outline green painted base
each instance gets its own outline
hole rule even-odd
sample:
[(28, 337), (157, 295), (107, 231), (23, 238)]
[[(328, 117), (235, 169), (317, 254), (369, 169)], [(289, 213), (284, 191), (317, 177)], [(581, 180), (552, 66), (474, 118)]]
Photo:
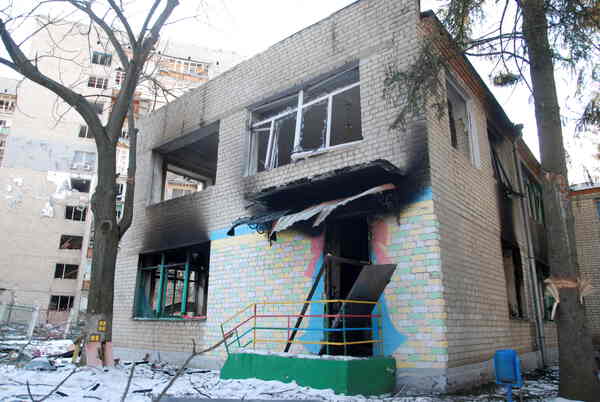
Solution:
[(241, 379), (256, 378), (264, 380), (275, 380), (288, 383), (294, 381), (300, 385), (320, 389), (333, 389), (334, 393), (350, 395), (378, 395), (394, 392), (396, 364), (394, 359), (390, 357), (376, 357), (361, 359), (341, 360), (322, 358), (304, 358), (296, 356), (287, 356), (244, 353), (234, 353), (229, 355), (220, 373), (220, 379)]

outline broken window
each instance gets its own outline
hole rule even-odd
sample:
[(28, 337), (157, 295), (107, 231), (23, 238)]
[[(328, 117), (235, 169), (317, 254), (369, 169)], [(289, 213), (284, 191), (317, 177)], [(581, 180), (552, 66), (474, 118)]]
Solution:
[(519, 247), (513, 247), (505, 244), (502, 251), (503, 255), (503, 262), (506, 285), (508, 303), (510, 318), (523, 318), (523, 310), (522, 306), (524, 294), (524, 289), (523, 274)]
[(206, 313), (206, 305), (208, 285), (210, 242), (198, 245), (156, 253), (141, 255), (135, 309), (135, 316), (139, 318), (203, 318)]
[(55, 265), (55, 270), (54, 279), (77, 279), (78, 271), (78, 265), (66, 264), (59, 263)]
[(306, 88), (293, 95), (285, 97), (261, 106), (253, 110), (253, 124), (249, 151), (248, 174), (252, 174), (291, 163), (295, 159), (303, 157), (341, 145), (362, 140), (360, 93), (358, 67), (335, 75), (321, 82)]
[(69, 249), (73, 250), (82, 248), (83, 238), (82, 236), (70, 235), (61, 235), (59, 246), (59, 249)]
[(78, 170), (85, 170), (89, 171), (95, 169), (96, 159), (96, 154), (93, 152), (75, 151), (73, 157), (71, 165), (71, 169)]
[(107, 89), (108, 85), (108, 78), (89, 76), (87, 86), (93, 88), (103, 89)]
[(474, 166), (480, 167), (479, 147), (476, 133), (473, 125), (471, 121), (470, 108), (469, 102), (456, 85), (447, 80), (446, 84), (447, 96), (447, 112), (449, 124), (450, 140), (452, 147), (469, 159)]
[(185, 174), (178, 174), (182, 172), (174, 167), (175, 171), (167, 170), (165, 181), (164, 200), (167, 200), (176, 198), (191, 194), (203, 190), (205, 187), (205, 181), (194, 179), (184, 173)]
[[(162, 188), (160, 188), (160, 200), (167, 200), (179, 197), (203, 190), (208, 187), (214, 185), (217, 177), (218, 149), (219, 143), (218, 122), (182, 137), (155, 150), (157, 157), (156, 162), (162, 164), (156, 167), (162, 169)], [(158, 187), (154, 197), (158, 198)]]
[(89, 139), (94, 138), (93, 133), (89, 129), (87, 125), (80, 125), (78, 136), (80, 138), (85, 138)]
[(88, 179), (74, 178), (73, 177), (70, 179), (71, 183), (71, 189), (75, 191), (77, 191), (81, 193), (89, 193), (91, 185), (91, 180)]
[(523, 175), (524, 185), (526, 190), (529, 208), (529, 214), (531, 218), (537, 223), (542, 224), (544, 223), (544, 211), (542, 187), (540, 183), (523, 167)]
[(51, 295), (50, 302), (47, 310), (54, 311), (67, 311), (71, 309), (73, 305), (74, 300), (74, 296), (56, 295)]
[(65, 219), (79, 221), (85, 221), (86, 219), (87, 208), (83, 206), (67, 206), (65, 209)]
[(92, 56), (92, 63), (95, 64), (107, 66), (110, 66), (112, 61), (112, 54), (97, 51), (93, 51)]

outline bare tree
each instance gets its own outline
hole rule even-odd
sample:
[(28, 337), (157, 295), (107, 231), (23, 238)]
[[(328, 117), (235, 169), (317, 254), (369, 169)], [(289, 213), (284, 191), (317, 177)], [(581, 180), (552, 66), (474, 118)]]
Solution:
[[(561, 118), (555, 82), (555, 66), (562, 67), (577, 77), (579, 97), (590, 99), (579, 120), (579, 127), (598, 126), (598, 92), (581, 90), (597, 79), (598, 63), (600, 59), (600, 3), (596, 0), (503, 0), (492, 2), (483, 0), (449, 0), (441, 7), (441, 20), (454, 42), (445, 44), (453, 51), (447, 52), (436, 46), (445, 36), (436, 32), (436, 38), (426, 39), (417, 62), (402, 71), (392, 67), (388, 71), (385, 84), (387, 94), (400, 108), (396, 124), (401, 123), (409, 116), (422, 108), (427, 94), (438, 97), (442, 87), (436, 77), (452, 63), (447, 57), (480, 56), (496, 61), (494, 83), (498, 85), (511, 85), (522, 81), (532, 93), (541, 152), (541, 164), (544, 174), (544, 213), (548, 234), (550, 271), (560, 297), (557, 319), (560, 365), (560, 395), (570, 399), (585, 400), (596, 400), (600, 394), (600, 383), (597, 379), (592, 346), (581, 298), (581, 280), (578, 269), (563, 140)], [(491, 27), (482, 34), (474, 32), (476, 27)]]
[[(8, 57), (0, 57), (0, 63), (10, 68), (52, 92), (83, 118), (95, 140), (97, 151), (97, 187), (91, 199), (91, 206), (94, 216), (94, 249), (88, 305), (88, 329), (95, 330), (100, 319), (107, 322), (104, 341), (112, 341), (113, 298), (115, 265), (119, 242), (132, 223), (136, 162), (136, 137), (134, 101), (137, 88), (144, 75), (145, 68), (155, 49), (162, 29), (168, 22), (179, 2), (178, 0), (150, 0), (144, 15), (127, 15), (127, 7), (132, 7), (134, 3), (121, 0), (41, 0), (23, 12), (17, 11), (17, 2), (9, 2), (0, 8), (0, 36)], [(39, 28), (22, 39), (16, 33), (25, 23), (53, 8), (66, 10), (63, 15), (80, 24), (85, 23), (89, 28), (90, 37), (105, 39), (108, 48), (114, 49), (124, 73), (119, 92), (111, 99), (112, 104), (106, 124), (101, 121), (92, 101), (98, 98), (85, 96), (72, 86), (67, 85), (37, 68), (38, 56), (28, 58), (22, 49), (24, 42), (49, 25), (63, 23), (65, 21), (46, 17), (44, 22)], [(126, 121), (130, 141), (128, 177), (123, 215), (119, 221), (116, 217), (116, 149)]]

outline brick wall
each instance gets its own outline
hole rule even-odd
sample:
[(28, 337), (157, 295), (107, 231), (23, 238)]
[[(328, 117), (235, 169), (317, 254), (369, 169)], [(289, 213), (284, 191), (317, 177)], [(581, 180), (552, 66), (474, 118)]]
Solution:
[(577, 246), (578, 261), (581, 275), (591, 281), (596, 293), (585, 298), (586, 312), (588, 319), (588, 323), (594, 342), (600, 344), (600, 294), (597, 292), (600, 287), (600, 213), (598, 205), (600, 202), (600, 188), (596, 188), (571, 192), (572, 208), (575, 221), (575, 231)]
[[(301, 31), (164, 107), (140, 123), (134, 221), (122, 242), (117, 263), (114, 317), (114, 345), (132, 348), (160, 348), (173, 351), (190, 349), (190, 337), (197, 337), (217, 322), (218, 318), (206, 323), (149, 322), (132, 320), (132, 309), (139, 254), (150, 249), (195, 243), (220, 238), (234, 219), (248, 214), (243, 194), (338, 168), (379, 159), (387, 159), (401, 168), (406, 167), (407, 154), (424, 139), (420, 132), (388, 130), (395, 113), (382, 97), (384, 73), (386, 63), (400, 55), (407, 60), (414, 54), (416, 45), (415, 25), (419, 15), (415, 1), (376, 0), (362, 0)], [(344, 150), (327, 153), (249, 177), (243, 176), (248, 135), (249, 106), (357, 60), (359, 64), (361, 85), (362, 142)], [(197, 127), (219, 121), (219, 143), (216, 185), (194, 194), (152, 205), (152, 188), (157, 186), (159, 174), (152, 151), (157, 146), (194, 131)], [(209, 299), (220, 297), (210, 288)]]
[[(447, 114), (440, 118), (433, 109), (429, 113), (427, 122), (431, 180), (435, 212), (439, 220), (444, 295), (447, 314), (448, 368), (471, 365), (489, 360), (497, 349), (513, 348), (522, 354), (535, 350), (535, 333), (527, 264), (527, 248), (519, 201), (513, 201), (512, 214), (514, 218), (516, 241), (520, 249), (524, 272), (524, 319), (509, 319), (507, 292), (502, 259), (501, 232), (498, 201), (486, 125), (493, 117), (484, 88), (474, 77), (471, 68), (462, 59), (454, 57), (451, 63), (450, 77), (467, 95), (471, 110), (471, 118), (478, 141), (480, 159), (479, 167), (459, 150), (452, 147), (448, 128), (449, 124)], [(514, 185), (518, 184), (512, 150), (512, 144), (505, 139), (498, 148), (498, 153)], [(424, 18), (420, 31), (423, 36), (438, 29), (432, 18)], [(452, 58), (452, 49), (441, 41), (440, 45), (447, 56)], [(497, 127), (505, 126), (503, 121), (494, 121)], [(450, 388), (454, 381), (465, 381), (449, 377)], [(511, 133), (506, 131), (499, 134), (510, 137)], [(550, 327), (548, 337), (552, 338), (552, 328)]]

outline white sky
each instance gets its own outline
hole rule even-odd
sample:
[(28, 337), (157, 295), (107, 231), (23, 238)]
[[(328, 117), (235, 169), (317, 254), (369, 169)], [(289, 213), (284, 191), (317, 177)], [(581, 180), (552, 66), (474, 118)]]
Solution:
[[(235, 51), (245, 56), (251, 56), (294, 33), (324, 18), (356, 0), (184, 0), (175, 12), (175, 19), (200, 13), (201, 19), (182, 21), (165, 28), (163, 36), (175, 41), (192, 43), (211, 48)], [(524, 138), (536, 156), (539, 154), (533, 103), (528, 90), (523, 86), (508, 88), (499, 88), (492, 85), (489, 78), (490, 63), (479, 59), (471, 60), (513, 122), (524, 124)], [(599, 162), (590, 157), (591, 151), (590, 141), (583, 139), (584, 146), (570, 147), (572, 153), (578, 161), (584, 161), (589, 168), (599, 168)], [(567, 96), (572, 90), (572, 77), (562, 75), (558, 77), (559, 97), (563, 102), (562, 111), (567, 110)], [(575, 183), (585, 181), (581, 167), (571, 169), (571, 182)], [(434, 8), (440, 4), (440, 0), (422, 0), (421, 10)], [(564, 127), (564, 135), (567, 143), (573, 143), (572, 137), (573, 129), (571, 124)], [(132, 3), (142, 11), (144, 1), (137, 1)], [(8, 75), (6, 69), (0, 69), (0, 75)]]

